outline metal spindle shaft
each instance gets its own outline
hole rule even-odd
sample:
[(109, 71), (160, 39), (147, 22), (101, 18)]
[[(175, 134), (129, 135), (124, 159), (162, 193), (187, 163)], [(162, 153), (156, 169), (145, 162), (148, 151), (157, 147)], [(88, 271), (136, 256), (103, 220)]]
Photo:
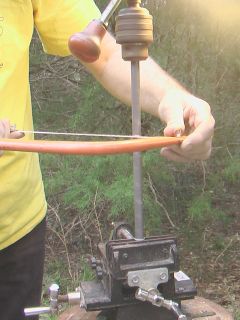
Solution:
[[(120, 10), (116, 19), (116, 42), (122, 46), (122, 56), (123, 60), (131, 62), (131, 87), (132, 109), (132, 135), (141, 136), (141, 120), (140, 97), (140, 61), (145, 61), (148, 57), (148, 48), (153, 39), (153, 29), (152, 18), (147, 9), (141, 7), (141, 0), (127, 0), (128, 8), (124, 8)], [(135, 239), (144, 239), (144, 221), (143, 208), (142, 185), (142, 160), (140, 151), (133, 154), (133, 165), (134, 187), (134, 203), (135, 225)]]
[[(141, 152), (134, 152), (133, 155), (133, 166), (134, 188), (134, 203), (135, 225), (135, 239), (144, 239), (144, 221), (143, 210), (142, 187), (142, 159)], [(141, 119), (140, 96), (140, 68), (139, 61), (131, 61), (131, 79), (132, 101), (132, 135), (141, 135)]]

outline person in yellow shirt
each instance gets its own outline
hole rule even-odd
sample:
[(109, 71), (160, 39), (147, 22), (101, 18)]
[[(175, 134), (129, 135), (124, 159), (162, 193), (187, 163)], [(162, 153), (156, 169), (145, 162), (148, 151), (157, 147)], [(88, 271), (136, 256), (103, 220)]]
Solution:
[[(0, 320), (19, 320), (24, 319), (23, 311), (24, 307), (40, 304), (41, 287), (43, 271), (46, 203), (38, 158), (38, 154), (15, 152), (0, 152), (0, 174), (1, 180), (0, 189)], [(84, 29), (90, 21), (101, 16), (99, 11), (93, 0), (9, 0), (1, 1), (0, 14), (0, 137), (17, 138), (23, 137), (17, 132), (10, 132), (10, 123), (23, 130), (33, 130), (30, 92), (29, 85), (29, 47), (34, 27), (37, 29), (45, 51), (50, 54), (64, 56), (69, 55), (68, 40), (71, 35)], [(151, 113), (166, 123), (165, 136), (173, 136), (179, 130), (184, 131), (186, 123), (190, 129), (191, 133), (181, 146), (174, 146), (162, 149), (161, 154), (168, 159), (183, 162), (208, 158), (211, 152), (212, 137), (214, 128), (214, 122), (209, 105), (204, 101), (190, 94), (156, 64), (150, 57), (148, 60), (142, 63), (141, 104), (142, 110)], [(108, 32), (103, 41), (101, 47), (101, 54), (99, 60), (91, 64), (84, 64), (100, 83), (113, 95), (125, 103), (130, 105), (130, 65), (122, 60), (120, 46), (116, 44), (114, 39)], [(22, 139), (33, 139), (29, 136)]]

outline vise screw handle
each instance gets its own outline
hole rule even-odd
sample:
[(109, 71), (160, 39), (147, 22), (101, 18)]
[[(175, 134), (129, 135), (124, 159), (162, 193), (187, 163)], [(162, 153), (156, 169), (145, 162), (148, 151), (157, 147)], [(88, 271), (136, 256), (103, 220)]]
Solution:
[(151, 304), (156, 306), (165, 308), (172, 312), (176, 317), (177, 320), (187, 320), (186, 314), (185, 316), (177, 303), (171, 300), (164, 299), (162, 295), (156, 290), (152, 291), (152, 290), (147, 291), (140, 288), (136, 291), (136, 292), (135, 296), (137, 300), (150, 302)]
[(52, 284), (49, 289), (50, 302), (50, 306), (48, 307), (38, 307), (26, 308), (24, 309), (24, 313), (26, 317), (35, 315), (46, 314), (56, 314), (58, 311), (58, 302), (59, 286), (56, 284)]

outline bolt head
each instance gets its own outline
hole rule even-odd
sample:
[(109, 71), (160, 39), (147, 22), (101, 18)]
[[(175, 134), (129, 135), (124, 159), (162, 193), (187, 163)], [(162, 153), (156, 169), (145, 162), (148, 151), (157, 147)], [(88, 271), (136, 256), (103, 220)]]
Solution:
[(181, 320), (187, 320), (187, 319), (186, 315), (180, 315), (178, 319)]
[(161, 301), (159, 297), (157, 295), (155, 298), (154, 296), (154, 301), (155, 303), (159, 303)]
[(123, 257), (124, 260), (127, 260), (128, 258), (128, 254), (127, 253), (123, 253), (122, 257)]
[(166, 280), (167, 278), (167, 274), (163, 272), (160, 274), (160, 279), (162, 280)]
[(140, 280), (138, 276), (133, 276), (132, 281), (133, 284), (136, 285), (138, 284)]

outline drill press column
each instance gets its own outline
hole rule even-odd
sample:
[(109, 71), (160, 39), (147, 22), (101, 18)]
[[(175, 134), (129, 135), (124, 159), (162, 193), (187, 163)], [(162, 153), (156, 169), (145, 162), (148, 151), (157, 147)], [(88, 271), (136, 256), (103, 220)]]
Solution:
[[(152, 17), (145, 8), (140, 7), (141, 0), (128, 0), (128, 8), (121, 9), (116, 19), (116, 39), (117, 43), (122, 45), (122, 56), (125, 61), (131, 61), (131, 84), (132, 106), (132, 135), (141, 136), (141, 118), (140, 95), (140, 61), (148, 59), (148, 48), (153, 39), (153, 32)], [(142, 185), (142, 159), (140, 151), (133, 154), (134, 195), (135, 232), (136, 239), (144, 239), (144, 219), (143, 208)]]

